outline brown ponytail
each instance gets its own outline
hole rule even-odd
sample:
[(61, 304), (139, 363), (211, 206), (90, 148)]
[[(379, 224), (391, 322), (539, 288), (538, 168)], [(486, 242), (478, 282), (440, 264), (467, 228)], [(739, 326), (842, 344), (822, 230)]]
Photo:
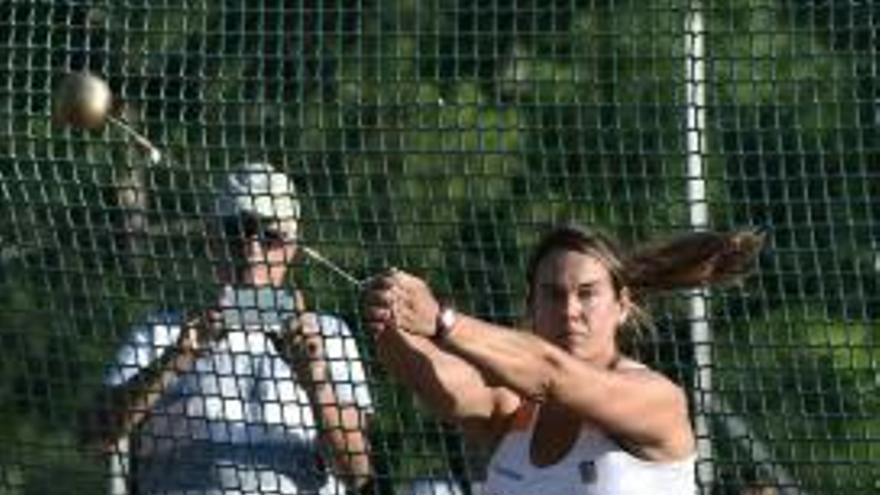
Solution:
[(624, 262), (624, 270), (629, 287), (638, 295), (646, 295), (650, 293), (718, 284), (731, 281), (748, 273), (761, 250), (765, 240), (765, 233), (755, 230), (738, 230), (731, 232), (696, 232), (681, 234), (664, 242), (652, 244), (636, 250)]
[(702, 231), (680, 234), (665, 241), (652, 243), (637, 249), (626, 256), (613, 240), (600, 232), (587, 230), (571, 225), (563, 225), (553, 229), (543, 236), (535, 248), (527, 268), (527, 281), (531, 292), (539, 263), (552, 251), (560, 250), (580, 252), (595, 257), (603, 263), (610, 273), (615, 290), (619, 291), (626, 287), (637, 294), (642, 295), (658, 292), (691, 288), (728, 282), (748, 273), (764, 244), (765, 234), (752, 228), (727, 232)]

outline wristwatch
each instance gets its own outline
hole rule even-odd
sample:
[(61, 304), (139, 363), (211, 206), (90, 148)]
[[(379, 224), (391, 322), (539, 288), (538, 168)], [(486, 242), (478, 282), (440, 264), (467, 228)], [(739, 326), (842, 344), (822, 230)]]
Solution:
[(448, 334), (452, 331), (458, 320), (458, 314), (451, 306), (445, 305), (441, 305), (438, 312), (436, 321), (435, 332), (432, 338), (436, 341), (441, 341), (445, 339)]

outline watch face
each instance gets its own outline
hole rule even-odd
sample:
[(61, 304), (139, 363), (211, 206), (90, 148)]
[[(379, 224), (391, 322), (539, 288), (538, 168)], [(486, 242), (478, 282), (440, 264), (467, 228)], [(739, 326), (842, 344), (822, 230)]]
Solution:
[(456, 316), (454, 310), (450, 308), (445, 308), (441, 315), (441, 323), (446, 330), (450, 329), (455, 325)]

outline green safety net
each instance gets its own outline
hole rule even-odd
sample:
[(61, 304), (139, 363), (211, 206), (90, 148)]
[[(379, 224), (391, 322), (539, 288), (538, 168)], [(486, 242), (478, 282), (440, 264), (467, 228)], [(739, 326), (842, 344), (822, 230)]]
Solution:
[[(753, 274), (735, 285), (663, 296), (650, 306), (657, 326), (637, 344), (641, 358), (687, 389), (699, 440), (698, 481), (702, 494), (872, 494), (880, 492), (880, 163), (880, 4), (859, 1), (495, 0), (308, 0), (251, 2), (230, 0), (5, 0), (0, 12), (0, 495), (137, 493), (142, 443), (109, 445), (106, 452), (83, 441), (86, 416), (115, 367), (131, 371), (117, 356), (134, 329), (160, 312), (198, 314), (218, 301), (217, 267), (231, 260), (216, 252), (223, 213), (214, 202), (229, 173), (245, 163), (269, 163), (289, 178), (301, 206), (300, 249), (286, 280), (302, 294), (306, 308), (336, 316), (348, 329), (372, 404), (368, 434), (374, 493), (479, 493), (489, 453), (433, 414), (383, 368), (363, 324), (358, 282), (393, 266), (418, 274), (461, 310), (499, 323), (518, 324), (525, 318), (525, 262), (545, 228), (566, 221), (601, 228), (629, 247), (694, 229), (761, 228), (768, 239)], [(88, 131), (53, 119), (59, 86), (67, 74), (87, 70), (105, 80), (113, 94), (111, 113), (162, 151), (154, 163), (132, 134), (113, 122)], [(274, 294), (254, 293), (247, 300), (278, 317), (294, 303)], [(286, 493), (273, 484), (229, 492)]]

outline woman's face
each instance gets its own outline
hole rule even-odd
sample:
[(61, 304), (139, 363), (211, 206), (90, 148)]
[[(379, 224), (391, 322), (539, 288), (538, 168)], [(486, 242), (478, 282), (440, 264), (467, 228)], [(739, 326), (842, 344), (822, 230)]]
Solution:
[(626, 319), (630, 304), (626, 289), (618, 294), (613, 285), (610, 273), (602, 262), (595, 257), (575, 251), (557, 249), (550, 252), (538, 264), (532, 289), (531, 310), (535, 331), (538, 335), (583, 359), (598, 363), (608, 363), (617, 356), (616, 337), (618, 326)]

